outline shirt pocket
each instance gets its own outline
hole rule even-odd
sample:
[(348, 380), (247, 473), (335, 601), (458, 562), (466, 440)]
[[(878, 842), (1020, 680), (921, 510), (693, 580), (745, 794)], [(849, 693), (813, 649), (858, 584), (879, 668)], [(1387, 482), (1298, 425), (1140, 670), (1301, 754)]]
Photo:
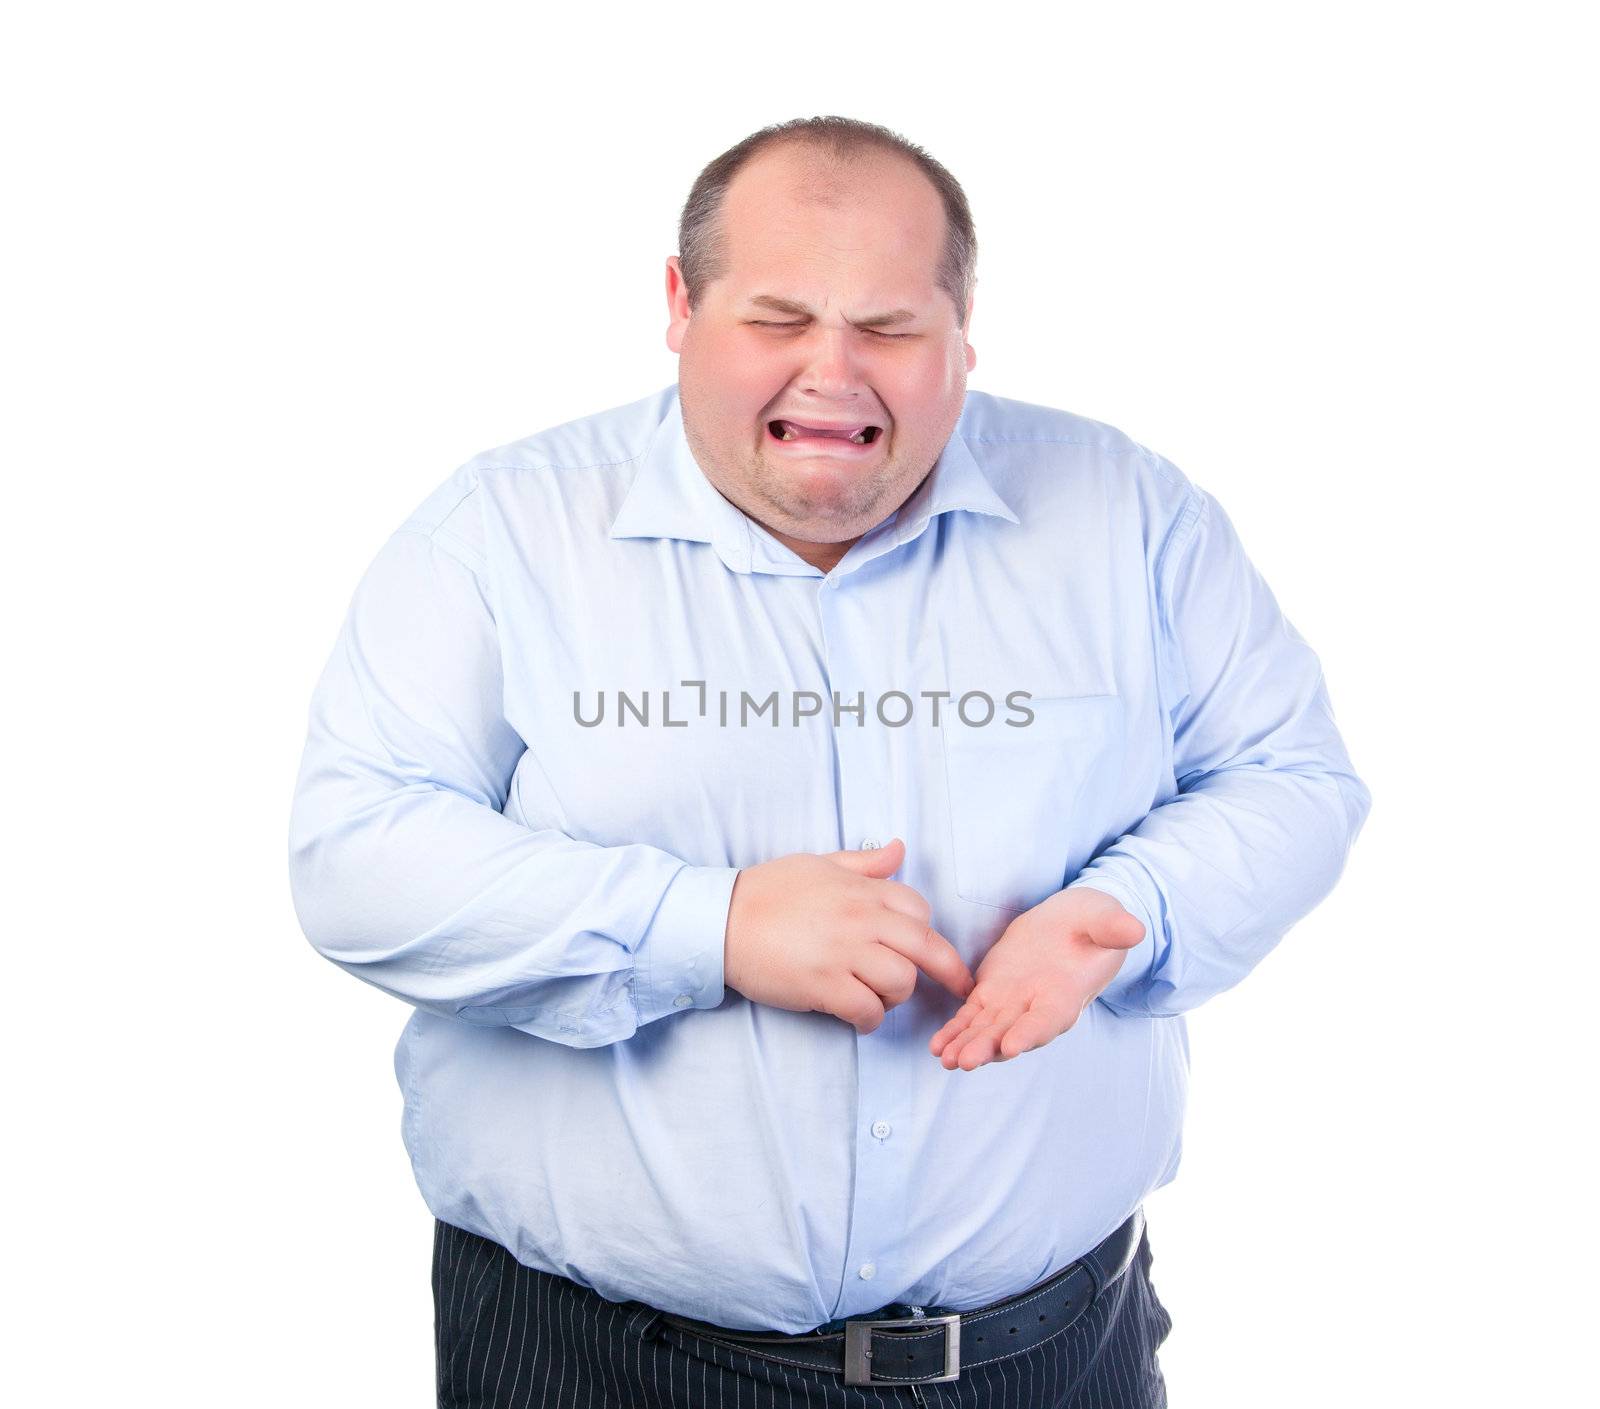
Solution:
[(1108, 770), (1114, 766), (1122, 702), (1117, 694), (1029, 699), (1033, 720), (1019, 727), (996, 720), (983, 727), (969, 727), (957, 719), (942, 726), (955, 887), (964, 900), (1014, 911), (1027, 910), (1062, 888), (1088, 861), (1101, 830)]

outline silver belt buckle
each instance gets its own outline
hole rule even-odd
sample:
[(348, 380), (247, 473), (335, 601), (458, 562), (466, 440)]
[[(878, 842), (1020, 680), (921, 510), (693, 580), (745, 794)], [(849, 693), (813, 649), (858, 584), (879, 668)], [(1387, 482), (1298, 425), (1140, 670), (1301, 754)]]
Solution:
[[(889, 1384), (905, 1385), (942, 1382), (956, 1379), (959, 1375), (960, 1314), (936, 1317), (917, 1317), (876, 1320), (847, 1320), (845, 1326), (845, 1350), (844, 1383), (848, 1385)], [(945, 1361), (943, 1374), (918, 1377), (893, 1376), (874, 1378), (872, 1371), (871, 1334), (874, 1329), (892, 1329), (923, 1332), (940, 1325), (945, 1326)]]

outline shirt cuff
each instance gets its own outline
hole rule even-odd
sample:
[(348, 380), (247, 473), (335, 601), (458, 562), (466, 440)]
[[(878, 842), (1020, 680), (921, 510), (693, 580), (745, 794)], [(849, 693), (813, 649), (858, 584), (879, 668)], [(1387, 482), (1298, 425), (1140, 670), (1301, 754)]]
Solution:
[(1128, 1014), (1148, 1014), (1148, 1008), (1141, 1000), (1150, 978), (1156, 951), (1156, 932), (1148, 910), (1141, 899), (1129, 888), (1096, 872), (1086, 872), (1068, 885), (1067, 889), (1086, 887), (1110, 896), (1144, 926), (1144, 935), (1137, 945), (1126, 951), (1123, 965), (1098, 998), (1114, 1010)]
[(635, 957), (633, 995), (638, 1026), (688, 1008), (714, 1009), (723, 1001), (726, 929), (733, 887), (739, 868), (683, 866), (668, 886)]

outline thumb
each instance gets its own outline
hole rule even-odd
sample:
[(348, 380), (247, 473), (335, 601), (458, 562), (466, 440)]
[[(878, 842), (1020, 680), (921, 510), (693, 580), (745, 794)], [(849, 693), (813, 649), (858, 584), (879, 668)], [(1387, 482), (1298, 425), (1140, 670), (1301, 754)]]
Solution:
[(826, 854), (828, 859), (858, 874), (886, 880), (903, 862), (905, 851), (904, 844), (899, 838), (893, 838), (885, 845), (871, 849), (857, 850), (841, 850)]
[(1091, 941), (1103, 947), (1121, 949), (1130, 949), (1137, 946), (1143, 939), (1145, 932), (1144, 924), (1124, 909), (1119, 907), (1106, 913), (1096, 915), (1086, 927)]

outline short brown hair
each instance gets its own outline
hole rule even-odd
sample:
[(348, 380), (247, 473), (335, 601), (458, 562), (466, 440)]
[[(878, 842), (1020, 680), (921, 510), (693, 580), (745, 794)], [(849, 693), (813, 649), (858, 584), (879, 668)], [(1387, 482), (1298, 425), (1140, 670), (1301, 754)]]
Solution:
[(726, 192), (736, 174), (755, 156), (771, 148), (784, 145), (814, 149), (840, 164), (876, 152), (899, 155), (913, 162), (937, 189), (946, 213), (945, 242), (936, 271), (936, 284), (948, 293), (962, 325), (969, 314), (975, 277), (977, 242), (971, 213), (964, 191), (951, 172), (921, 148), (881, 125), (838, 116), (817, 116), (770, 125), (751, 134), (710, 162), (697, 176), (681, 214), (679, 224), (679, 263), (691, 309), (701, 289), (725, 273), (726, 255), (720, 216)]

